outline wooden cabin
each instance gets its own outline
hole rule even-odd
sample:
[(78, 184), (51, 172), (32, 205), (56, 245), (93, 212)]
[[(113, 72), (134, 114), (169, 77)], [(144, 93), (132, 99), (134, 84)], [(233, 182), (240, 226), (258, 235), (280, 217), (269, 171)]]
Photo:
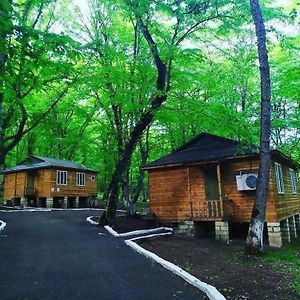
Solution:
[[(150, 210), (159, 221), (178, 223), (184, 229), (193, 230), (196, 224), (199, 229), (199, 224), (207, 227), (207, 222), (212, 222), (216, 237), (220, 239), (229, 240), (230, 236), (229, 228), (234, 224), (249, 224), (255, 197), (256, 184), (259, 166), (259, 149), (255, 146), (244, 145), (237, 141), (204, 133), (202, 133), (172, 153), (148, 164), (144, 167), (149, 173)], [(266, 221), (269, 244), (275, 246), (281, 246), (283, 240), (289, 241), (296, 236), (300, 225), (300, 189), (297, 174), (298, 164), (275, 149), (271, 154), (272, 159), (266, 215)]]
[(81, 164), (75, 162), (45, 157), (33, 156), (29, 156), (25, 161), (13, 167), (3, 170), (4, 178), (4, 201), (13, 205), (20, 206), (46, 207), (61, 208), (89, 207), (96, 196), (97, 190), (97, 171), (88, 168)]

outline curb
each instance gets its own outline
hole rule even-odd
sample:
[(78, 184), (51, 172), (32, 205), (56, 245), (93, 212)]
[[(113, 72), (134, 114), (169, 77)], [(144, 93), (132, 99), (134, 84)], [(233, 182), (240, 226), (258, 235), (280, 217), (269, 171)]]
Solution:
[[(226, 298), (213, 286), (203, 282), (194, 276), (185, 271), (176, 265), (168, 261), (163, 259), (157, 255), (143, 248), (134, 242), (135, 240), (145, 238), (149, 238), (154, 237), (158, 235), (152, 235), (125, 240), (125, 244), (129, 246), (137, 252), (156, 262), (165, 268), (183, 279), (187, 282), (200, 290), (206, 294), (210, 300), (226, 300)], [(172, 233), (165, 233), (160, 235), (166, 235)]]
[(144, 230), (137, 230), (124, 233), (118, 233), (109, 226), (107, 225), (103, 227), (111, 234), (115, 237), (119, 238), (120, 237), (126, 237), (143, 234), (151, 233), (155, 233), (159, 232), (163, 230), (173, 232), (173, 229), (168, 227), (160, 227), (152, 229)]
[(86, 221), (93, 225), (99, 225), (99, 222), (93, 221), (92, 218), (93, 217), (95, 216), (90, 216), (86, 218)]
[(4, 230), (4, 229), (6, 225), (6, 223), (4, 221), (0, 220), (0, 231)]

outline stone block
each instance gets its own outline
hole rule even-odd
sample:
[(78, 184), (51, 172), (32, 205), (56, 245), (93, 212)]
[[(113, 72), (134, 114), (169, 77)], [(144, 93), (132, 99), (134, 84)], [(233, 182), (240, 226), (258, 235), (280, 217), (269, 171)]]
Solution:
[(295, 222), (297, 234), (300, 235), (300, 214), (297, 214), (293, 217), (295, 217)]
[(290, 229), (289, 224), (287, 219), (285, 220), (283, 220), (280, 222), (281, 232), (283, 242), (287, 242), (289, 243), (291, 242)]
[(20, 206), (23, 207), (27, 207), (27, 199), (25, 197), (21, 197), (20, 202)]
[(294, 215), (292, 218), (291, 216), (288, 220), (290, 235), (291, 238), (297, 238), (297, 236), (296, 225)]
[(53, 198), (51, 197), (47, 197), (46, 200), (46, 207), (48, 208), (52, 208), (53, 206)]

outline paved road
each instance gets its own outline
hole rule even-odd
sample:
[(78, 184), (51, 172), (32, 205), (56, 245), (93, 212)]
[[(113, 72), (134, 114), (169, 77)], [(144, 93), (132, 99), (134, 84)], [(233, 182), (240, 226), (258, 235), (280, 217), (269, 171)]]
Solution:
[[(0, 219), (6, 222), (7, 226), (0, 234), (0, 299), (31, 299), (57, 299), (165, 299), (207, 299), (202, 293), (160, 266), (137, 253), (123, 243), (122, 239), (117, 239), (108, 234), (104, 229), (88, 224), (85, 220), (87, 216), (95, 214), (95, 211), (54, 211), (50, 212), (0, 212)], [(98, 235), (99, 231), (106, 235)]]

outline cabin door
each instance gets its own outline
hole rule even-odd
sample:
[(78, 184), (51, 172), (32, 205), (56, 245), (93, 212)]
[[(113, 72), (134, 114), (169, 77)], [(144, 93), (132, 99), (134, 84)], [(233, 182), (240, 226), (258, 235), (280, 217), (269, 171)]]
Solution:
[(27, 188), (29, 189), (33, 189), (34, 187), (34, 173), (28, 173), (27, 176)]
[(217, 171), (216, 167), (212, 166), (212, 167), (207, 168), (204, 170), (204, 174), (205, 192), (205, 196), (206, 200), (219, 200), (219, 189), (218, 184)]

